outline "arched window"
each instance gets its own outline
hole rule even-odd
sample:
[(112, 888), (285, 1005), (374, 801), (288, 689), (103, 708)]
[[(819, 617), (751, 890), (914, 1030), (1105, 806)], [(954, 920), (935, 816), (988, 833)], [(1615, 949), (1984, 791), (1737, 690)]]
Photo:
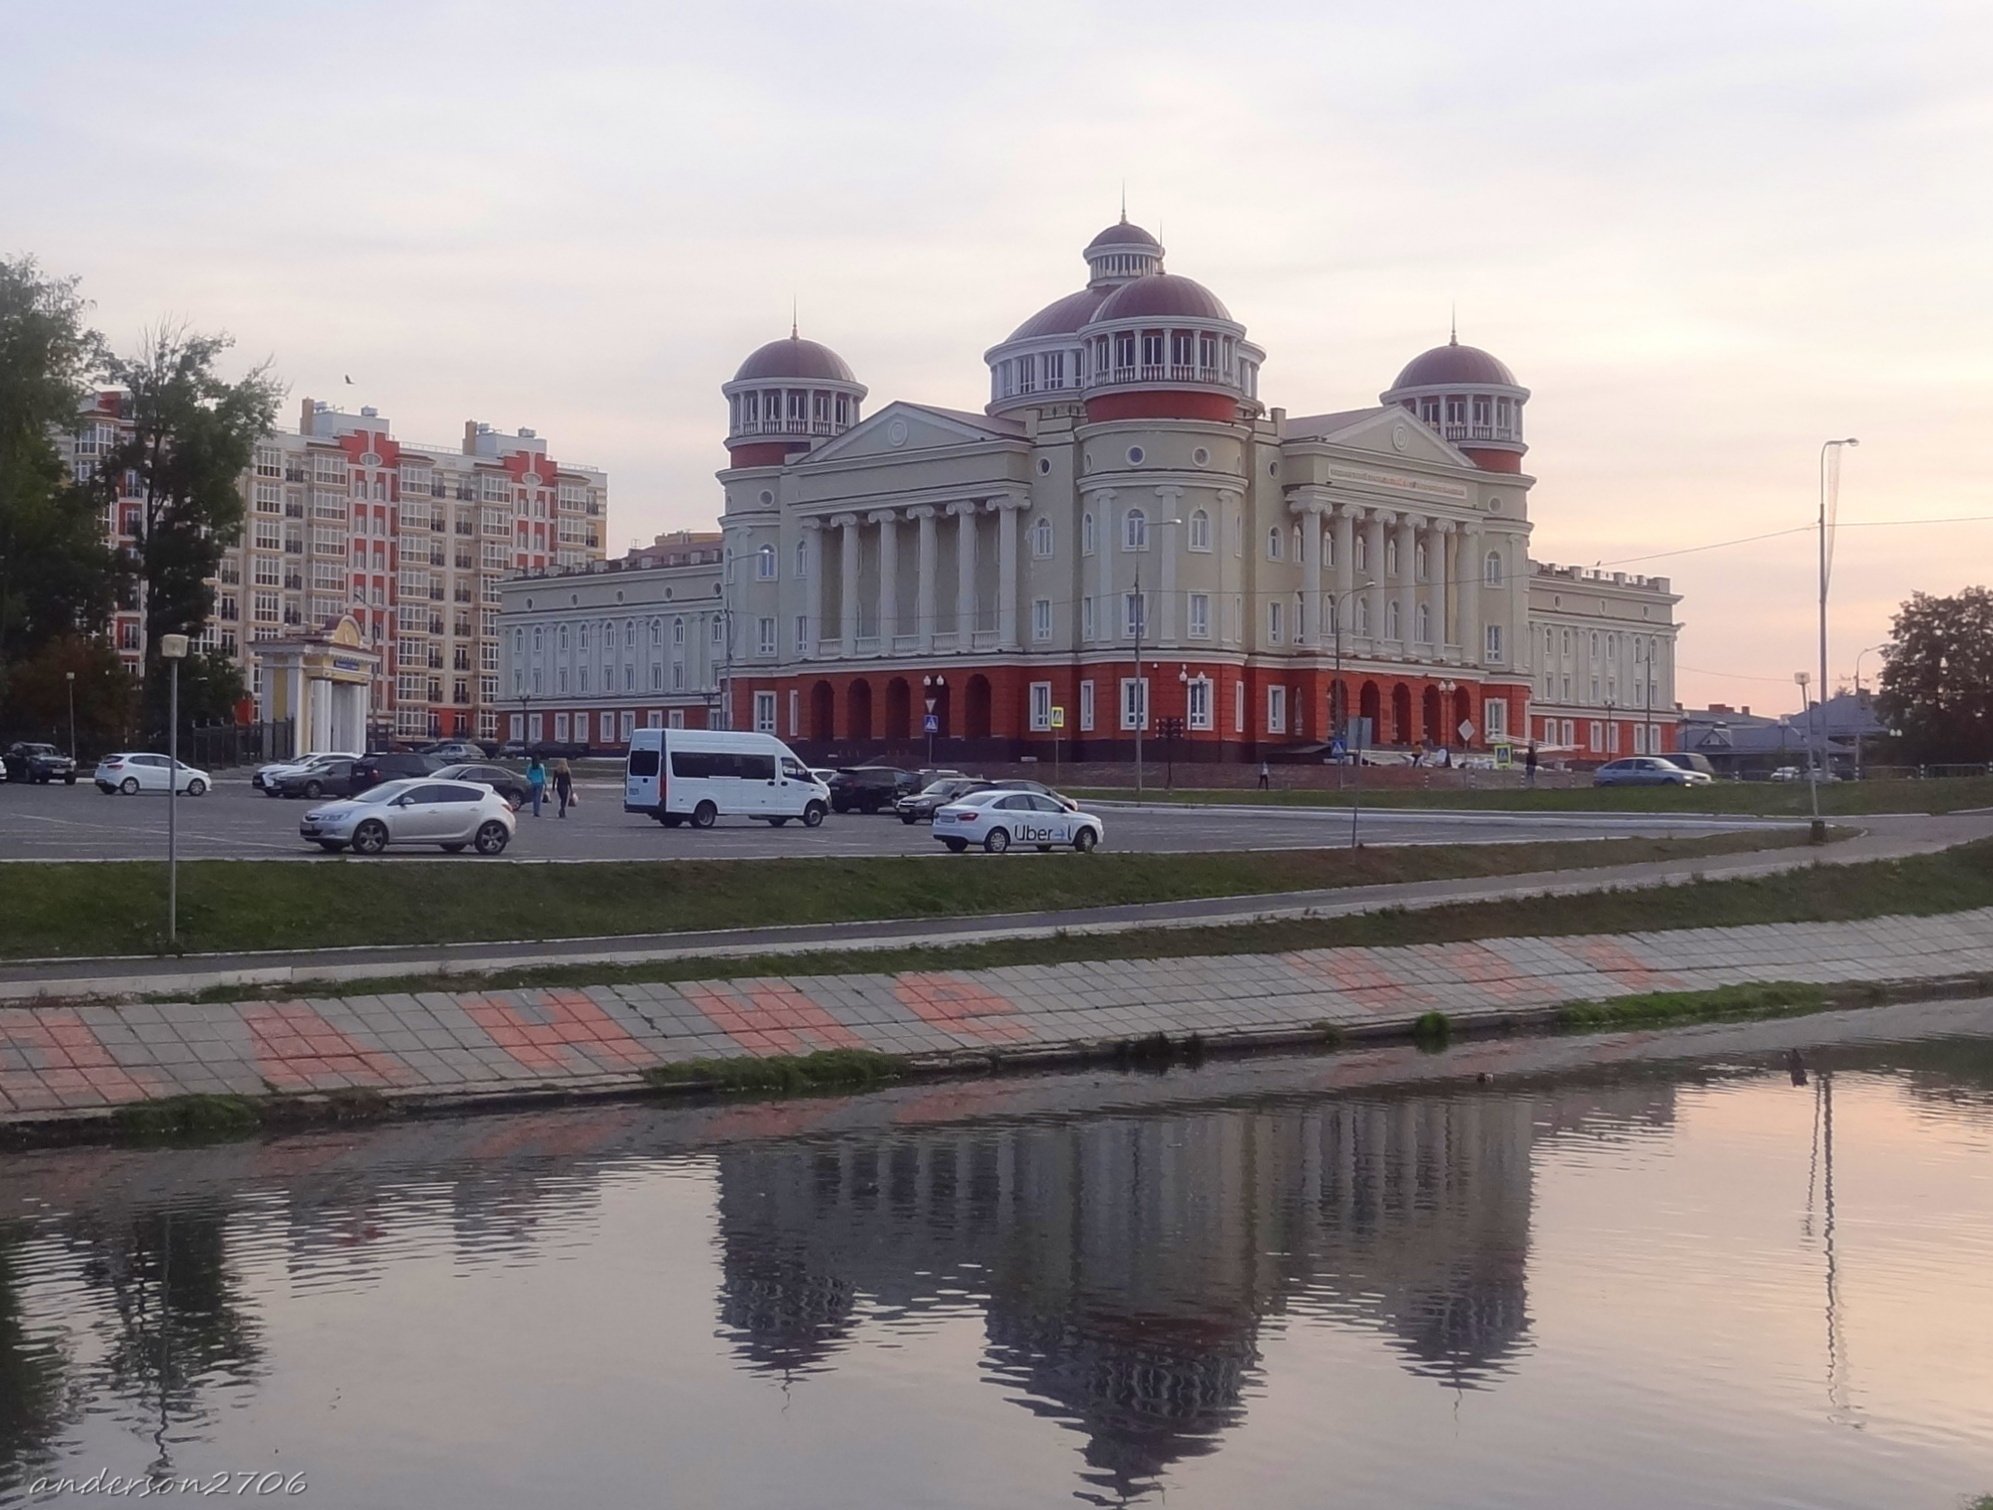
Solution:
[(564, 624), (557, 628), (557, 648), (560, 653), (564, 654), (568, 651), (569, 635), (568, 627)]
[(1354, 538), (1353, 547), (1353, 569), (1359, 571), (1365, 571), (1369, 570), (1367, 537), (1360, 535)]
[(1297, 523), (1292, 528), (1292, 559), (1299, 563), (1305, 562), (1304, 547), (1304, 536), (1301, 524)]
[(1036, 559), (1050, 559), (1054, 552), (1054, 540), (1052, 523), (1048, 516), (1040, 515), (1033, 524), (1031, 534), (1032, 553)]
[(1428, 605), (1420, 604), (1416, 610), (1415, 618), (1417, 643), (1431, 643), (1430, 622), (1430, 611)]
[(625, 626), (625, 649), (634, 649), (636, 642), (636, 620), (628, 620)]
[(1139, 508), (1129, 509), (1124, 519), (1123, 548), (1127, 551), (1145, 551), (1148, 546), (1147, 515)]
[(1415, 571), (1417, 580), (1428, 580), (1428, 556), (1426, 544), (1420, 541), (1415, 547)]
[(1193, 511), (1189, 517), (1188, 532), (1188, 550), (1208, 553), (1211, 549), (1211, 523), (1209, 513), (1201, 508)]
[(675, 648), (682, 648), (686, 643), (685, 628), (685, 621), (683, 617), (675, 617), (672, 622), (672, 643)]
[(1280, 561), (1283, 556), (1282, 531), (1276, 526), (1268, 530), (1266, 541), (1266, 551), (1267, 559), (1271, 561)]
[(1401, 637), (1401, 610), (1399, 602), (1395, 599), (1388, 602), (1386, 612), (1386, 638), (1397, 639)]
[(1395, 536), (1386, 540), (1385, 561), (1385, 570), (1388, 575), (1396, 576), (1399, 570), (1399, 555), (1398, 542)]
[(1096, 529), (1094, 515), (1090, 512), (1084, 512), (1081, 519), (1082, 554), (1093, 555), (1096, 548)]
[(773, 545), (763, 545), (756, 551), (756, 575), (758, 580), (773, 580), (777, 574), (777, 555)]
[(653, 649), (660, 648), (662, 644), (662, 620), (652, 619), (649, 626), (650, 642)]
[(384, 476), (377, 476), (373, 485), (374, 489), (373, 496), (377, 501), (386, 501), (388, 496), (387, 482)]
[(1355, 633), (1368, 636), (1371, 631), (1369, 604), (1368, 599), (1359, 597), (1355, 600), (1353, 621)]
[(805, 540), (800, 539), (795, 543), (793, 573), (795, 578), (802, 579), (807, 576), (807, 544)]
[(1502, 557), (1498, 551), (1489, 551), (1484, 560), (1484, 584), (1491, 586), (1500, 586), (1503, 579)]
[(1335, 537), (1332, 531), (1325, 530), (1322, 535), (1320, 549), (1321, 559), (1326, 566), (1333, 568), (1337, 563), (1337, 557)]

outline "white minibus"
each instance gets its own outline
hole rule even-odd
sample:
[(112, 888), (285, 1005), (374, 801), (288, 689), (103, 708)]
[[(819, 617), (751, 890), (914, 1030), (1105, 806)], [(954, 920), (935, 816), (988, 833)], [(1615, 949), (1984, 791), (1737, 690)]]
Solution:
[(828, 790), (782, 741), (765, 733), (647, 728), (632, 731), (626, 766), (625, 811), (651, 816), (670, 829), (687, 822), (698, 828), (709, 828), (723, 815), (763, 820), (778, 828), (794, 818), (811, 828), (820, 825), (829, 807)]

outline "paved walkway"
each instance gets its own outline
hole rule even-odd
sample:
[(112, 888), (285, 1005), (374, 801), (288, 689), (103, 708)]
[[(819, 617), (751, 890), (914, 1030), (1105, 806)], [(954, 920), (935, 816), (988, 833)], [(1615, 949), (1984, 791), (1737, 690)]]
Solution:
[[(676, 959), (933, 946), (1149, 928), (1200, 927), (1254, 919), (1340, 916), (1392, 907), (1418, 909), (1456, 903), (1676, 884), (1692, 878), (1764, 875), (1814, 864), (1846, 864), (1932, 852), (1993, 834), (1993, 814), (1981, 815), (1899, 815), (1862, 819), (1863, 833), (1821, 849), (1806, 846), (1588, 869), (1030, 913), (509, 942), (272, 951), (161, 957), (81, 958), (0, 963), (0, 1002), (55, 996), (155, 995), (218, 986), (256, 986), (279, 990), (298, 982), (352, 982), (394, 976), (494, 971), (554, 964), (632, 964)], [(974, 858), (964, 863), (1012, 863)]]
[(854, 1048), (925, 1057), (1052, 1054), (1162, 1033), (1221, 1041), (1292, 1035), (1330, 1024), (1355, 1032), (1402, 1029), (1429, 1010), (1468, 1024), (1531, 1014), (1565, 1001), (1758, 981), (1918, 980), (1993, 970), (1993, 908), (1938, 917), (1293, 952), (1279, 954), (1009, 967), (978, 971), (746, 979), (721, 982), (200, 1004), (46, 1007), (0, 1012), (0, 1121), (101, 1115), (119, 1105), (187, 1093), (276, 1094), (366, 1089), (394, 1096), (445, 1098), (549, 1090), (600, 1092), (633, 1089), (646, 1068), (688, 1060)]

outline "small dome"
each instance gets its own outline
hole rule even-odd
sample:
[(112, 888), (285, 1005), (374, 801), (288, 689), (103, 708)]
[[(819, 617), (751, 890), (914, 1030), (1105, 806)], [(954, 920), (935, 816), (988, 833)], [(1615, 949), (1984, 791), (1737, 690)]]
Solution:
[(1453, 385), (1491, 385), (1519, 387), (1516, 378), (1503, 362), (1479, 348), (1451, 343), (1426, 351), (1411, 361), (1398, 376), (1390, 391)]
[(768, 342), (749, 355), (735, 374), (734, 381), (786, 379), (856, 383), (853, 372), (843, 359), (825, 345), (793, 335), (788, 338)]
[(1088, 322), (1107, 295), (1106, 289), (1087, 288), (1066, 296), (1045, 307), (1021, 324), (1008, 338), (1006, 343), (1046, 336), (1075, 333)]
[(1187, 277), (1156, 272), (1124, 284), (1106, 298), (1089, 323), (1101, 323), (1124, 319), (1150, 317), (1185, 317), (1229, 321), (1233, 318), (1219, 299), (1201, 284)]
[(1108, 246), (1140, 245), (1161, 250), (1160, 244), (1156, 237), (1144, 229), (1125, 220), (1101, 230), (1088, 244), (1085, 250), (1090, 252)]

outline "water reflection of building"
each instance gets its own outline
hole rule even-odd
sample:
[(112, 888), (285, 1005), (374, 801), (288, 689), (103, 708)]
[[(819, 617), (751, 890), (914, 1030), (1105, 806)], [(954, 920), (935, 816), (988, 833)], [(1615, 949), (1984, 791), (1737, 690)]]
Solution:
[(1497, 1380), (1528, 1347), (1527, 1267), (1533, 1142), (1542, 1133), (1667, 1116), (1644, 1089), (1619, 1108), (1589, 1089), (1585, 1105), (1544, 1119), (1542, 1099), (1487, 1095), (1324, 1101), (919, 1131), (723, 1151), (718, 1162), (723, 1324), (741, 1357), (760, 1367), (824, 1366), (872, 1309), (917, 1311), (973, 1295), (985, 1312), (988, 1375), (1085, 1436), (1086, 1479), (1123, 1498), (1154, 1482), (1172, 1462), (1207, 1451), (1239, 1420), (1260, 1366), (1259, 1327), (1278, 1315), (1376, 1329), (1412, 1372), (1466, 1388)]

